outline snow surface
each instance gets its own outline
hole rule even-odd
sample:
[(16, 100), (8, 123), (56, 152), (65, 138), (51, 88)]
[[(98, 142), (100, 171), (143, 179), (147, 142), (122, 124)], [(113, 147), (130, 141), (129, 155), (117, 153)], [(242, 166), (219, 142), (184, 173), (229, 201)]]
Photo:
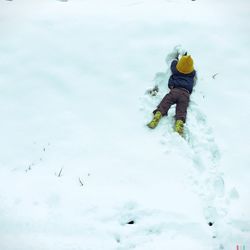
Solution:
[[(1, 0), (0, 5), (0, 105), (1, 124), (0, 179), (0, 250), (122, 250), (132, 249), (141, 250), (215, 250), (220, 249), (235, 250), (237, 244), (250, 248), (250, 157), (250, 134), (248, 130), (250, 111), (249, 57), (250, 51), (250, 2), (246, 0), (202, 0), (157, 0), (83, 1), (23, 0), (5, 1)], [(152, 111), (167, 91), (168, 68), (173, 49), (178, 45), (192, 54), (198, 74), (198, 82), (189, 107), (185, 141), (173, 132), (174, 108), (170, 110), (168, 117), (164, 118), (155, 130), (149, 130), (145, 125), (152, 117)], [(161, 87), (158, 95), (153, 97), (147, 94), (147, 89), (157, 84)]]

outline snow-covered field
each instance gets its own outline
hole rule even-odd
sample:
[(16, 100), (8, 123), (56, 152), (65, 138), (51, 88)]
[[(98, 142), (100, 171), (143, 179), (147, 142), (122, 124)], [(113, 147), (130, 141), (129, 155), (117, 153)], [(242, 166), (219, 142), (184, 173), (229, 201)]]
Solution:
[[(1, 119), (0, 144), (0, 250), (176, 250), (236, 250), (238, 245), (250, 250), (250, 135), (249, 131), (250, 109), (249, 57), (250, 53), (250, 2), (246, 0), (233, 1), (229, 0), (123, 0), (93, 1), (73, 0), (66, 1), (46, 0), (0, 1), (0, 115)], [(198, 75), (198, 82), (190, 104), (186, 129), (186, 141), (173, 132), (174, 107), (155, 130), (149, 130), (145, 125), (152, 117), (152, 111), (167, 91), (168, 67), (173, 49), (178, 45), (193, 55)], [(156, 84), (160, 84), (160, 92), (154, 98), (145, 92)]]

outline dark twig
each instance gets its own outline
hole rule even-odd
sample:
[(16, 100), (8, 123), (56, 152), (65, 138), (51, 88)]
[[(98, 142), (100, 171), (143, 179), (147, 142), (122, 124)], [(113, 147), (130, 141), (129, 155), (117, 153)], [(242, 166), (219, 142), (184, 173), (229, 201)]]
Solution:
[(83, 186), (84, 185), (81, 179), (79, 178), (80, 185)]
[(217, 73), (213, 75), (212, 78), (215, 79), (218, 74), (219, 73)]
[(60, 173), (59, 171), (58, 177), (61, 177), (62, 176), (62, 172), (63, 168), (61, 168)]

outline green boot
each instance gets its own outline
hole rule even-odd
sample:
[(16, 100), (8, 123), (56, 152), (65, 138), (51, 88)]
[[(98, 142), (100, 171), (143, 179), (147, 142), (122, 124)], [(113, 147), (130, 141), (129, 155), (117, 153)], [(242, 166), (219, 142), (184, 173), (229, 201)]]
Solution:
[(162, 117), (162, 115), (160, 111), (157, 111), (154, 116), (151, 122), (147, 124), (148, 127), (152, 129), (153, 129), (157, 126), (159, 122)]
[(179, 133), (182, 137), (183, 136), (184, 128), (184, 122), (181, 120), (176, 120), (175, 125), (175, 132)]

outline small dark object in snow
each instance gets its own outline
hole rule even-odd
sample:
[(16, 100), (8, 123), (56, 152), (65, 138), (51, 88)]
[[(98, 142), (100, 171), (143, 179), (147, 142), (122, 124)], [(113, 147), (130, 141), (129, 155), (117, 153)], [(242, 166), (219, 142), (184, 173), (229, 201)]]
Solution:
[(156, 96), (159, 91), (159, 87), (157, 86), (156, 85), (153, 89), (149, 89), (147, 92), (148, 94), (152, 96)]
[(215, 79), (218, 74), (219, 73), (217, 73), (213, 75), (212, 78)]
[(63, 168), (62, 167), (58, 175), (57, 176), (57, 177), (61, 177), (62, 176), (62, 172)]
[(84, 186), (83, 181), (79, 178), (80, 185), (83, 186)]
[(213, 226), (214, 223), (213, 222), (209, 222), (208, 224), (209, 226)]
[(130, 221), (126, 224), (131, 224), (129, 225), (135, 224), (135, 221), (133, 220)]

